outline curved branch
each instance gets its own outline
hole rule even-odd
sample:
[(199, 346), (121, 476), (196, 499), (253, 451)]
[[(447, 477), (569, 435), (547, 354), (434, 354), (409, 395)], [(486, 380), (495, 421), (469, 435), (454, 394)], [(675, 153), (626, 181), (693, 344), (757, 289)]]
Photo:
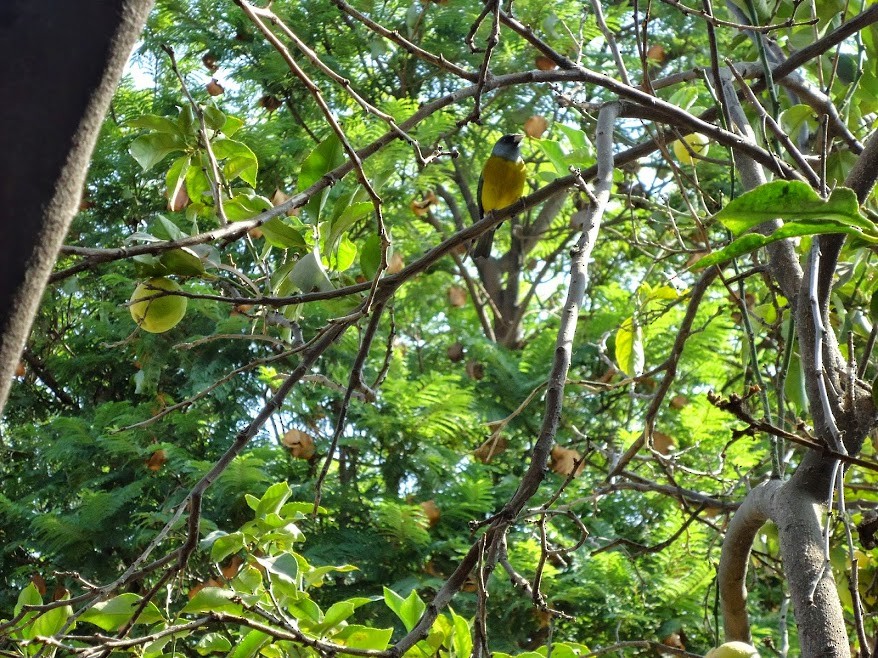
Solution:
[(718, 587), (722, 604), (723, 623), (726, 641), (736, 640), (750, 643), (751, 639), (746, 607), (747, 591), (745, 582), (752, 545), (758, 531), (766, 521), (770, 518), (775, 496), (782, 485), (779, 480), (772, 480), (756, 487), (749, 493), (731, 520), (723, 543), (718, 573)]

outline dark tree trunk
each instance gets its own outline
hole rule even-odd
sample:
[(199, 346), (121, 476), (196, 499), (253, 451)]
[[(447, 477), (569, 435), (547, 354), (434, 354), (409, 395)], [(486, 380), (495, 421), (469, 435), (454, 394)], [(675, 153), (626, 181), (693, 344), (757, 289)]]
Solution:
[(6, 401), (11, 381), (48, 278), (72, 218), (77, 210), (91, 155), (102, 122), (125, 65), (145, 23), (153, 0), (5, 0), (0, 6), (0, 102), (3, 108), (0, 123), (0, 214), (4, 236), (0, 244), (0, 411)]

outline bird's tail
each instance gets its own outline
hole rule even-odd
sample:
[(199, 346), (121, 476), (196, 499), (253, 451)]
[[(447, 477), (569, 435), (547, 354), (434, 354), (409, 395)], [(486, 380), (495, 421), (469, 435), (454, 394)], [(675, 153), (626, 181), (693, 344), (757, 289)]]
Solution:
[(478, 240), (474, 248), (471, 252), (471, 256), (473, 259), (480, 258), (486, 258), (490, 256), (493, 243), (494, 234), (496, 229), (492, 228), (481, 236)]

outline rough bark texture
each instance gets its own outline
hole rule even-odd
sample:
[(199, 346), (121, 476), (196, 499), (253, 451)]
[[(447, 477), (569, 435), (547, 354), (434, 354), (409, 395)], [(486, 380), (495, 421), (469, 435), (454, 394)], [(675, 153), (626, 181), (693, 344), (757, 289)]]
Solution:
[(0, 411), (5, 403), (14, 373), (56, 256), (79, 204), (92, 150), (104, 117), (127, 60), (144, 25), (153, 0), (56, 0), (52, 1), (6, 0), (0, 7), (0, 95), (4, 100), (4, 115), (0, 130), (0, 208), (3, 214), (4, 239), (0, 243)]
[[(807, 453), (789, 481), (773, 480), (755, 487), (747, 496), (729, 526), (723, 547), (718, 576), (726, 640), (751, 641), (746, 606), (746, 571), (753, 539), (765, 520), (772, 520), (778, 527), (779, 544), (797, 624), (802, 657), (828, 656), (849, 658), (850, 648), (844, 617), (831, 569), (825, 569), (823, 530), (836, 460), (822, 453)], [(780, 241), (769, 246), (769, 272), (791, 304), (806, 381), (806, 387), (816, 435), (827, 446), (833, 445), (834, 424), (849, 454), (857, 454), (867, 433), (875, 426), (875, 407), (863, 382), (855, 381), (851, 392), (847, 365), (831, 328), (823, 337), (817, 334), (811, 297), (810, 262), (820, 262), (816, 280), (818, 310), (824, 327), (829, 327), (829, 298), (837, 259), (844, 242), (844, 235), (830, 235), (817, 238), (811, 248), (819, 251), (820, 258), (809, 260), (804, 272), (790, 240)], [(878, 139), (872, 138), (846, 181), (862, 203), (867, 198), (878, 176)], [(735, 160), (745, 188), (751, 189), (765, 180), (758, 164), (740, 152)], [(752, 139), (753, 134), (727, 79), (720, 84), (734, 124)], [(831, 383), (828, 409), (821, 396), (820, 377)], [(779, 226), (778, 220), (756, 228), (761, 232), (770, 232)], [(822, 354), (822, 372), (817, 371), (816, 350)]]
[[(793, 603), (802, 657), (830, 656), (844, 658), (850, 657), (850, 646), (842, 609), (831, 570), (825, 568), (823, 531), (836, 459), (813, 451), (804, 456), (797, 470), (787, 482), (772, 481), (754, 488), (745, 500), (729, 527), (723, 547), (719, 576), (726, 639), (749, 641), (750, 631), (747, 617), (745, 577), (752, 541), (762, 524), (769, 519), (776, 522), (783, 565)], [(810, 264), (803, 273), (790, 265), (789, 245), (781, 241), (770, 252), (770, 271), (793, 305), (800, 352), (805, 370), (807, 390), (816, 434), (825, 445), (832, 445), (830, 424), (835, 423), (848, 453), (855, 455), (860, 451), (865, 435), (875, 426), (876, 412), (871, 396), (862, 382), (856, 381), (850, 392), (846, 363), (831, 330), (823, 337), (817, 335), (812, 315), (814, 310), (809, 297)], [(844, 236), (820, 236), (812, 248), (820, 251), (820, 268), (817, 281), (819, 309), (825, 327), (829, 327), (829, 295), (837, 259), (844, 242)], [(878, 176), (878, 139), (872, 136), (847, 181), (861, 202), (868, 198)], [(825, 413), (818, 384), (821, 375), (830, 380), (839, 394), (829, 397), (831, 418)], [(822, 352), (825, 375), (817, 371), (813, 356), (819, 344)], [(754, 163), (738, 162), (744, 168)]]

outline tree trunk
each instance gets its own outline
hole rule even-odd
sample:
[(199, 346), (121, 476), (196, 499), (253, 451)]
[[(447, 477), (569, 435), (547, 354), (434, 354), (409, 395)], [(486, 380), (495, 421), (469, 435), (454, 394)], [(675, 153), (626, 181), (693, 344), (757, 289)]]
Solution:
[(4, 104), (4, 118), (0, 126), (0, 207), (4, 216), (4, 238), (0, 243), (0, 411), (7, 399), (11, 381), (52, 268), (71, 221), (77, 211), (91, 155), (99, 130), (125, 65), (145, 23), (153, 0), (56, 0), (52, 1), (7, 0), (0, 9), (0, 89)]

